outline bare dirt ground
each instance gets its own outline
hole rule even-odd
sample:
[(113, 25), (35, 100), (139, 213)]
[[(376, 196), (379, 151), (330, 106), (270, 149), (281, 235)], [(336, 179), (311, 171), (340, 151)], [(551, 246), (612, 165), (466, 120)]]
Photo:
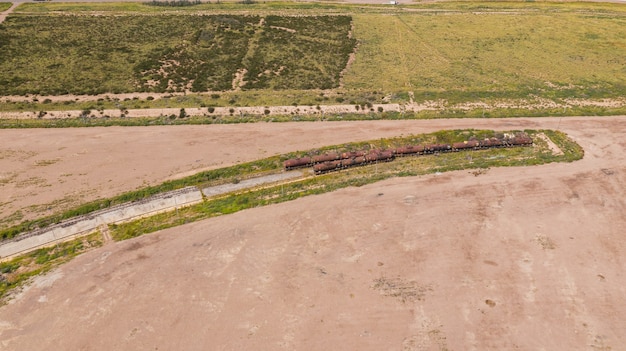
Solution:
[[(517, 168), (495, 168), (476, 176), (469, 171), (391, 180), (194, 223), (96, 249), (40, 278), (0, 310), (0, 350), (174, 350), (236, 349), (463, 350), (618, 350), (626, 344), (626, 277), (624, 273), (626, 218), (626, 116), (601, 118), (555, 118), (479, 120), (377, 121), (373, 122), (274, 124), (48, 130), (0, 130), (3, 149), (10, 145), (14, 155), (32, 155), (21, 163), (8, 156), (0, 160), (0, 168), (24, 177), (33, 172), (50, 184), (46, 187), (1, 189), (14, 200), (4, 207), (40, 203), (39, 192), (49, 200), (66, 197), (66, 192), (84, 192), (84, 199), (105, 196), (201, 168), (211, 168), (283, 152), (331, 144), (451, 128), (523, 129), (560, 127), (585, 148), (585, 159), (573, 163)], [(56, 182), (60, 172), (72, 173), (72, 181)], [(15, 193), (32, 192), (31, 200), (17, 200)], [(36, 160), (59, 160), (39, 167)]]

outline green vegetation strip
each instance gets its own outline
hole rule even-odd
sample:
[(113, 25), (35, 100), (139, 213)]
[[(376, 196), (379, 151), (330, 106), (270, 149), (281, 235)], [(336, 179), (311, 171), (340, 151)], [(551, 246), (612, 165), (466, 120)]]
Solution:
[(357, 6), (348, 4), (332, 3), (299, 2), (279, 1), (219, 1), (204, 1), (200, 4), (191, 4), (191, 6), (154, 6), (152, 2), (118, 2), (84, 3), (58, 3), (54, 2), (36, 3), (24, 3), (18, 8), (19, 12), (27, 14), (72, 13), (92, 12), (111, 13), (135, 13), (148, 14), (171, 13), (171, 11), (192, 13), (201, 12), (228, 12), (243, 13), (258, 12), (263, 13), (279, 11), (285, 13), (299, 14), (302, 10), (311, 10), (324, 13), (329, 12), (333, 13), (340, 11), (366, 9), (370, 8), (374, 10), (381, 7), (365, 5)]
[[(247, 13), (252, 12), (277, 11), (298, 13), (304, 10), (319, 12), (382, 12), (386, 13), (395, 12), (401, 12), (405, 9), (415, 9), (428, 10), (435, 14), (464, 11), (469, 12), (477, 11), (498, 12), (515, 10), (520, 11), (537, 11), (552, 12), (575, 11), (590, 11), (589, 3), (577, 1), (461, 1), (429, 2), (391, 6), (383, 1), (379, 4), (355, 4), (331, 2), (266, 1), (216, 1), (203, 1), (199, 5), (193, 1), (188, 1), (193, 6), (151, 6), (155, 1), (145, 3), (137, 2), (100, 2), (88, 3), (54, 2), (24, 3), (19, 6), (18, 11), (27, 14), (40, 14), (66, 12), (74, 13), (89, 12), (114, 12), (160, 13), (173, 11), (180, 12), (199, 12), (206, 11), (217, 12), (222, 11)], [(594, 3), (592, 8), (594, 13), (626, 12), (622, 4), (614, 3)], [(168, 1), (157, 1), (163, 4)]]
[(552, 12), (514, 11), (499, 13), (478, 10), (453, 12), (440, 17), (428, 12), (403, 13), (391, 16), (382, 16), (378, 14), (357, 14), (353, 16), (355, 29), (353, 34), (360, 42), (356, 60), (344, 77), (345, 88), (382, 91), (388, 92), (414, 91), (416, 101), (444, 99), (450, 102), (474, 101), (485, 98), (526, 98), (537, 96), (548, 99), (618, 97), (626, 90), (624, 46), (620, 44), (626, 33), (626, 17), (623, 10), (614, 12), (599, 11), (592, 5), (585, 11), (556, 11)]
[[(164, 213), (123, 224), (110, 226), (112, 237), (116, 240), (123, 240), (159, 230), (220, 215), (233, 213), (245, 209), (279, 203), (310, 195), (320, 194), (351, 186), (361, 186), (394, 177), (412, 176), (466, 169), (485, 169), (491, 167), (536, 165), (554, 162), (570, 162), (583, 158), (583, 149), (561, 132), (549, 130), (525, 130), (535, 141), (535, 147), (501, 148), (467, 152), (447, 153), (430, 156), (398, 158), (392, 162), (353, 168), (340, 172), (335, 172), (277, 186), (243, 192), (205, 201), (206, 202), (173, 212)], [(387, 139), (338, 147), (331, 147), (327, 149), (354, 150), (369, 147), (392, 147), (414, 143), (430, 142), (449, 143), (465, 140), (472, 136), (480, 138), (495, 136), (494, 131), (454, 130), (404, 138)], [(554, 156), (546, 142), (535, 136), (539, 133), (545, 133), (561, 150), (564, 155)]]
[(39, 249), (33, 252), (20, 256), (9, 261), (0, 262), (0, 306), (4, 303), (7, 294), (13, 289), (22, 285), (32, 277), (49, 271), (53, 268), (72, 259), (79, 254), (92, 248), (101, 246), (102, 242), (100, 238), (100, 233), (96, 233), (89, 236), (58, 244), (56, 246)]
[(0, 12), (3, 12), (9, 9), (12, 5), (12, 3), (8, 2), (0, 2)]
[(489, 110), (478, 108), (469, 110), (461, 109), (427, 110), (416, 113), (408, 112), (374, 112), (363, 114), (337, 114), (273, 115), (269, 116), (251, 115), (212, 115), (208, 113), (204, 116), (187, 116), (182, 118), (176, 115), (152, 117), (129, 118), (125, 117), (104, 118), (96, 117), (53, 119), (0, 119), (0, 129), (37, 128), (62, 128), (118, 126), (189, 125), (228, 124), (244, 123), (271, 122), (342, 121), (375, 120), (402, 120), (448, 118), (499, 118), (560, 116), (564, 117), (575, 116), (603, 116), (622, 115), (626, 114), (626, 106), (617, 107), (601, 106), (581, 106), (583, 107), (527, 109), (521, 108), (501, 108)]
[(13, 226), (0, 230), (0, 240), (4, 240), (12, 238), (22, 233), (45, 227), (49, 225), (61, 222), (63, 220), (86, 214), (116, 205), (144, 199), (157, 194), (190, 186), (196, 186), (200, 187), (238, 181), (243, 177), (248, 177), (259, 176), (271, 172), (275, 172), (281, 169), (282, 165), (280, 157), (271, 157), (262, 160), (240, 164), (230, 167), (201, 172), (192, 176), (166, 182), (156, 186), (148, 187), (139, 190), (128, 192), (112, 198), (97, 200), (52, 216), (30, 221), (23, 222), (18, 225)]
[[(87, 95), (111, 93), (151, 92), (160, 93), (190, 90), (194, 92), (218, 91), (236, 88), (249, 89), (327, 89), (339, 86), (340, 72), (344, 69), (356, 43), (349, 35), (352, 19), (348, 16), (306, 16), (302, 17), (239, 15), (182, 15), (163, 14), (156, 16), (134, 15), (100, 16), (68, 15), (30, 16), (11, 16), (2, 25), (0, 34), (0, 95), (63, 95), (70, 94)], [(233, 79), (241, 81), (233, 86)]]

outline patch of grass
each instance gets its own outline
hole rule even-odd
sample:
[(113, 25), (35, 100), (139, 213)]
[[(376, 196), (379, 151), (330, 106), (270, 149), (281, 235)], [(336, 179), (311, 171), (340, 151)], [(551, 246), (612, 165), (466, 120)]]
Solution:
[(0, 228), (2, 228), (12, 224), (18, 222), (22, 220), (24, 216), (23, 212), (21, 210), (17, 210), (11, 214), (6, 217), (2, 219), (2, 221), (0, 225)]
[(40, 249), (27, 254), (22, 255), (8, 261), (0, 262), (0, 305), (6, 301), (7, 294), (14, 289), (19, 287), (34, 276), (49, 271), (53, 268), (72, 259), (72, 258), (85, 251), (102, 245), (100, 233), (96, 233), (91, 235), (70, 241), (60, 243), (54, 246)]
[(23, 3), (18, 7), (18, 11), (25, 14), (68, 13), (93, 12), (110, 13), (146, 13), (150, 14), (159, 13), (170, 13), (174, 10), (179, 13), (184, 11), (189, 13), (201, 11), (208, 12), (248, 13), (252, 12), (265, 13), (274, 13), (278, 11), (284, 14), (298, 15), (307, 10), (318, 13), (335, 13), (354, 9), (358, 11), (363, 8), (370, 8), (374, 9), (378, 6), (354, 6), (349, 4), (317, 3), (310, 2), (274, 1), (266, 2), (258, 1), (246, 3), (242, 1), (206, 1), (197, 5), (172, 8), (157, 6), (151, 6), (138, 2), (114, 2), (92, 3), (57, 3), (53, 2), (37, 3)]
[(377, 14), (357, 14), (353, 16), (355, 27), (354, 34), (360, 42), (356, 60), (344, 78), (346, 89), (380, 89), (387, 92), (414, 90), (416, 101), (445, 99), (451, 102), (474, 101), (484, 98), (524, 98), (535, 95), (551, 99), (569, 97), (618, 97), (625, 89), (624, 46), (619, 44), (626, 35), (626, 20), (621, 13), (605, 12), (606, 16), (590, 15), (595, 6), (589, 6), (587, 11), (575, 11), (565, 5), (550, 12), (538, 13), (519, 4), (508, 3), (520, 10), (497, 13), (488, 9), (477, 13), (474, 7), (440, 16), (429, 12), (402, 13), (391, 16), (381, 16)]
[(584, 149), (578, 144), (568, 137), (566, 133), (560, 131), (554, 130), (541, 130), (544, 134), (550, 138), (559, 148), (564, 154), (562, 157), (558, 156), (548, 155), (547, 158), (551, 160), (557, 160), (561, 162), (572, 162), (578, 160), (582, 158), (584, 154)]
[(35, 165), (38, 166), (46, 166), (54, 164), (58, 162), (60, 160), (57, 158), (55, 159), (39, 160), (35, 161)]
[(12, 3), (8, 2), (0, 2), (0, 12), (3, 12), (9, 9), (12, 5)]
[[(291, 17), (270, 15), (266, 17), (263, 29), (259, 34), (254, 51), (246, 57), (246, 69), (244, 89), (327, 89), (339, 87), (340, 72), (346, 67), (349, 55), (354, 51), (355, 40), (347, 37), (351, 27), (351, 18), (346, 16), (335, 16), (321, 17), (317, 16), (303, 17)], [(330, 52), (335, 52), (335, 55), (326, 55)], [(324, 30), (320, 31), (318, 26), (322, 26)]]
[(153, 16), (138, 15), (92, 16), (73, 15), (13, 16), (7, 18), (0, 33), (0, 59), (4, 64), (0, 66), (0, 95), (64, 95), (69, 94), (90, 95), (110, 93), (152, 92), (159, 93), (182, 91), (205, 92), (231, 89), (237, 72), (249, 72), (244, 78), (243, 88), (302, 89), (324, 89), (338, 87), (340, 73), (354, 47), (354, 40), (348, 37), (352, 19), (346, 16), (327, 16), (301, 17), (295, 21), (278, 16), (228, 15), (196, 15), (190, 16), (162, 14)]

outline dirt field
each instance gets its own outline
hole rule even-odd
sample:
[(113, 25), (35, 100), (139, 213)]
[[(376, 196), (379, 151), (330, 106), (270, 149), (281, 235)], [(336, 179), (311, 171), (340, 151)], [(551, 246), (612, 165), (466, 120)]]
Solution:
[[(377, 350), (618, 350), (626, 344), (626, 278), (624, 271), (626, 220), (626, 116), (601, 118), (396, 121), (129, 128), (103, 128), (55, 130), (0, 130), (4, 156), (0, 160), (0, 170), (17, 174), (13, 180), (34, 177), (43, 181), (18, 187), (11, 182), (1, 185), (3, 215), (16, 209), (75, 196), (84, 200), (113, 194), (203, 168), (211, 168), (283, 152), (331, 144), (449, 128), (560, 128), (585, 148), (585, 159), (574, 163), (520, 168), (498, 168), (477, 176), (467, 171), (392, 180), (216, 218), (105, 246), (80, 257), (35, 282), (0, 311), (0, 350), (148, 350), (320, 349)], [(57, 160), (39, 166), (39, 160)]]

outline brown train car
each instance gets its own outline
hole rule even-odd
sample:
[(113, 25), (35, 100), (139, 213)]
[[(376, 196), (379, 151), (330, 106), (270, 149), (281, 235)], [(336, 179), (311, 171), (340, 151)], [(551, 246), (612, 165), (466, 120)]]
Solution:
[(424, 151), (425, 153), (444, 152), (449, 151), (451, 150), (451, 146), (447, 144), (429, 144), (425, 146), (425, 150)]
[(361, 164), (365, 164), (367, 161), (365, 156), (357, 156), (359, 157), (355, 157), (354, 161), (356, 162), (354, 163), (361, 165)]
[(354, 158), (366, 155), (364, 151), (353, 151), (351, 152), (345, 152), (341, 154), (341, 158), (344, 159)]
[(486, 139), (479, 141), (479, 147), (483, 148), (487, 148), (492, 147), (492, 141), (489, 139)]
[(284, 161), (284, 167), (287, 171), (288, 170), (296, 168), (303, 167), (310, 165), (312, 162), (312, 158), (310, 157), (303, 157), (301, 158), (295, 158)]
[(315, 164), (313, 168), (315, 173), (316, 174), (320, 174), (332, 171), (337, 169), (341, 167), (341, 161), (326, 161), (326, 162)]
[(367, 162), (373, 162), (378, 160), (379, 158), (379, 156), (380, 150), (370, 150), (365, 156)]
[(341, 167), (344, 168), (350, 167), (356, 165), (358, 165), (357, 164), (353, 158), (347, 158), (349, 159), (345, 159), (341, 160)]
[(500, 139), (495, 138), (491, 138), (491, 146), (494, 147), (501, 147), (506, 145), (504, 141)]
[(320, 155), (317, 155), (313, 157), (313, 162), (315, 163), (319, 163), (323, 162), (332, 161), (340, 159), (340, 154), (333, 152), (332, 153), (328, 153)]
[(412, 145), (408, 146), (400, 147), (396, 149), (395, 150), (395, 154), (402, 155), (422, 154), (424, 151), (424, 146), (420, 145)]
[(393, 160), (394, 156), (394, 154), (392, 150), (384, 150), (379, 153), (379, 157), (378, 160), (390, 161)]
[(508, 141), (509, 144), (515, 146), (521, 145), (524, 146), (531, 145), (534, 143), (533, 142), (532, 138), (525, 136), (518, 136), (510, 139)]
[(453, 143), (452, 148), (455, 150), (464, 150), (473, 149), (479, 146), (479, 143), (475, 140), (472, 140), (468, 141)]
[(434, 151), (435, 144), (426, 144), (428, 145), (424, 145), (424, 153), (427, 154), (433, 153)]

